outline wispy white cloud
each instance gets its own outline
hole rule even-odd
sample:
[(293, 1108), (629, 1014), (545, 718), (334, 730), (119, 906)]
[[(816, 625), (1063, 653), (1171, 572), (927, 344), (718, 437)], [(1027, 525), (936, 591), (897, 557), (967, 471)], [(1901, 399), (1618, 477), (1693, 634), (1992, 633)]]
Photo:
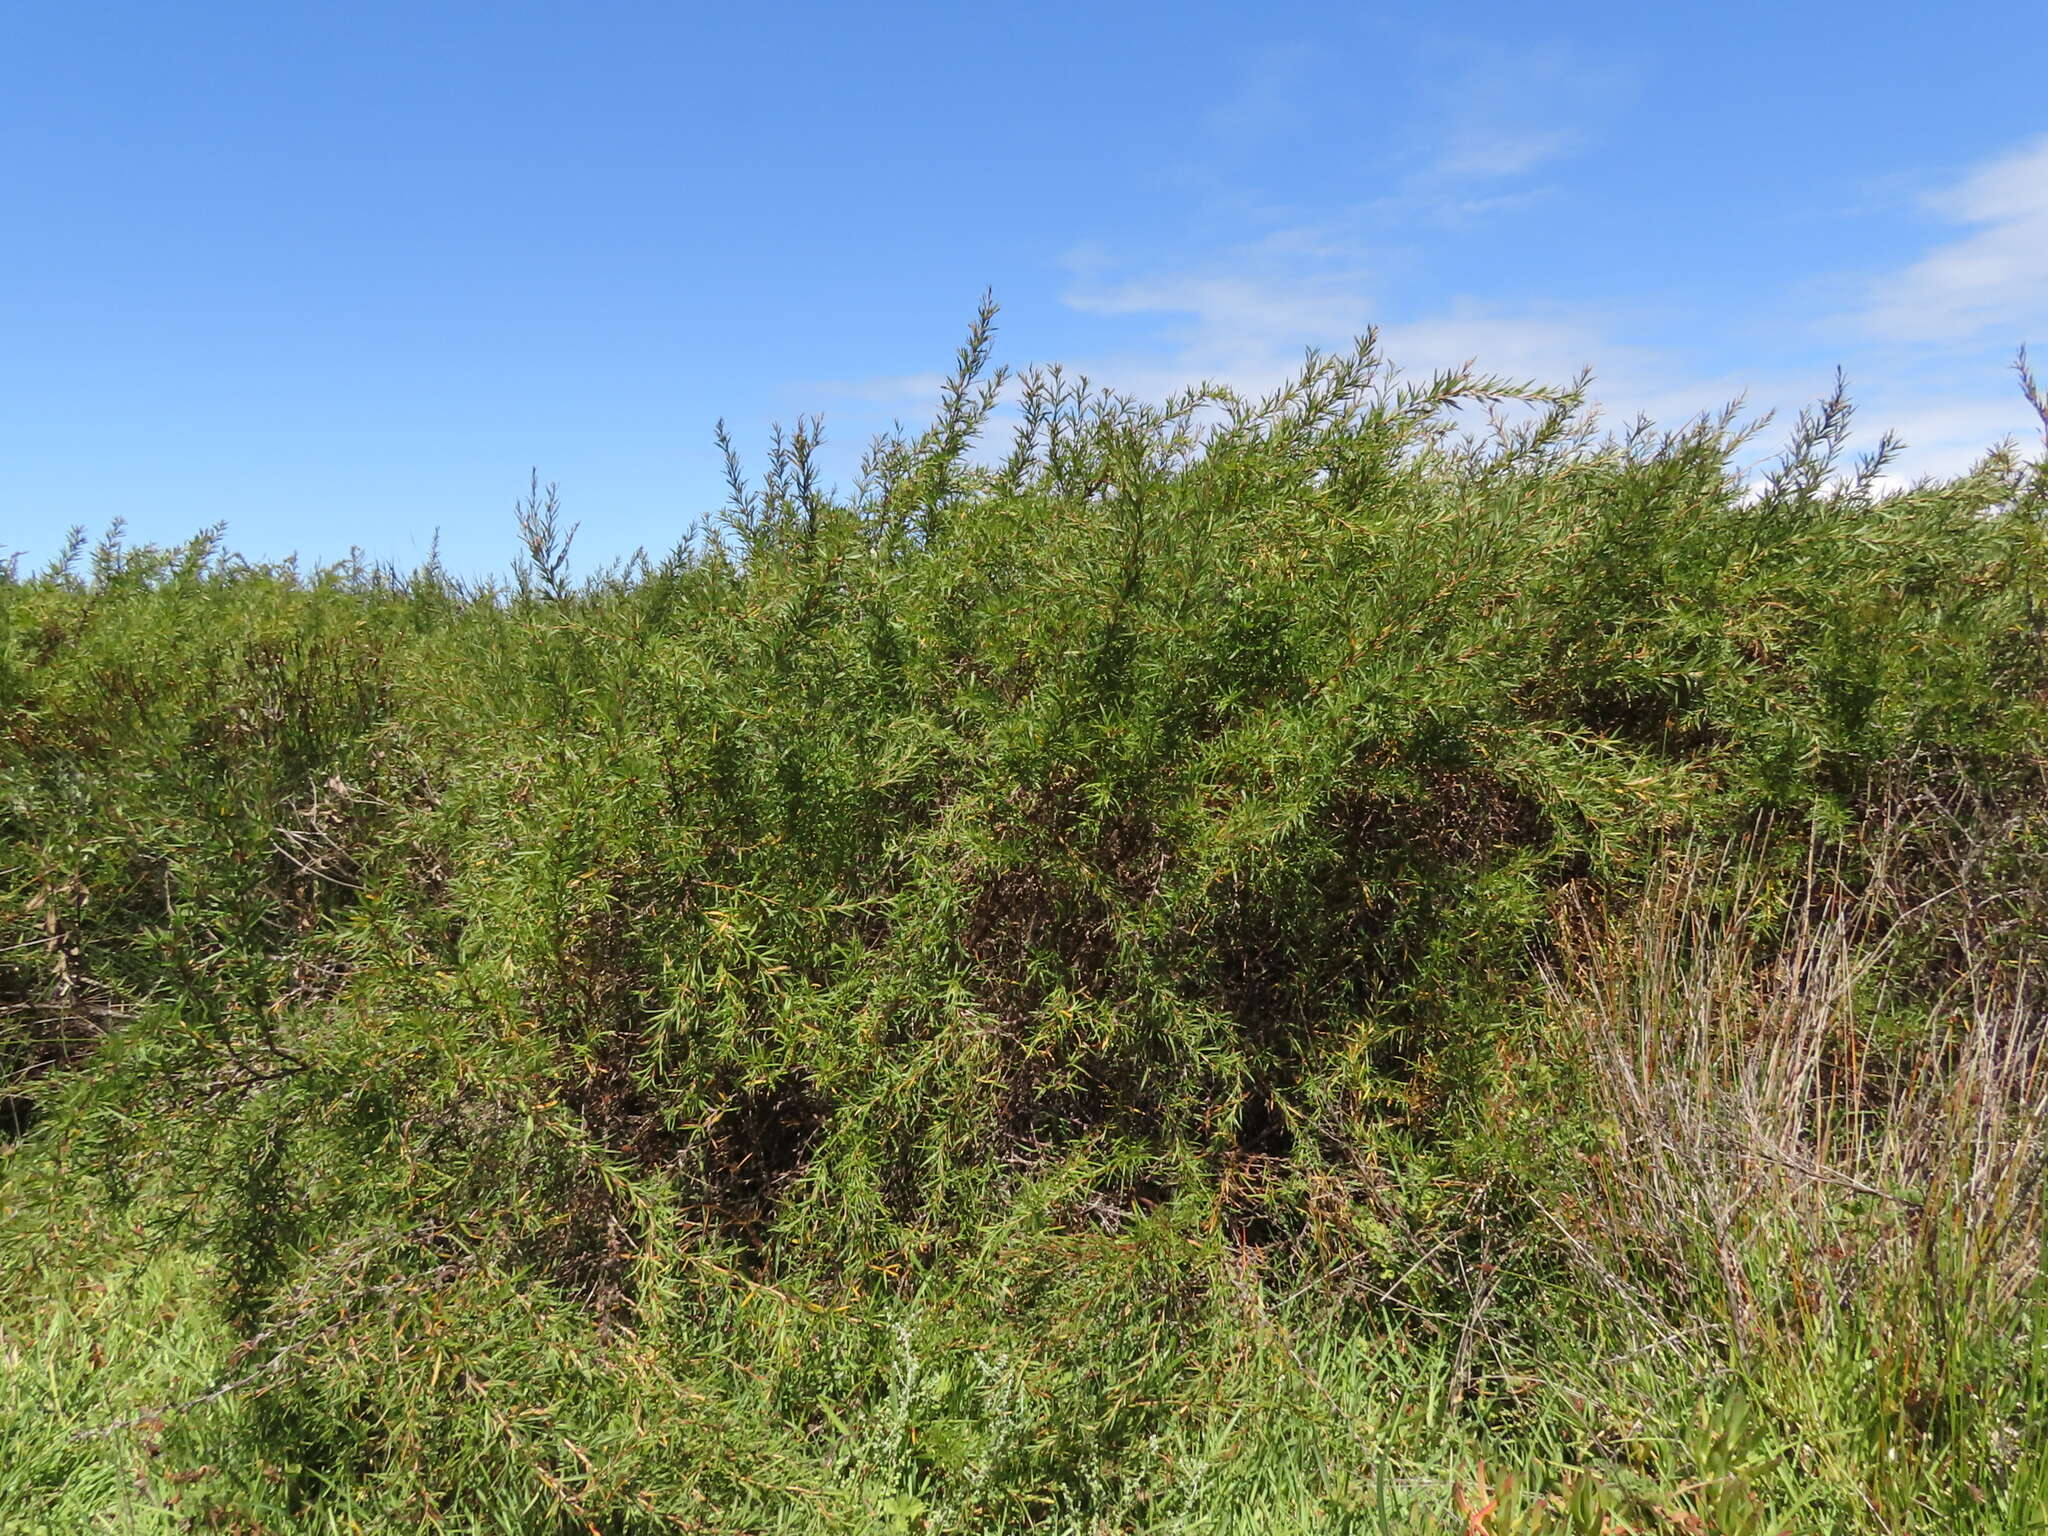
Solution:
[(1304, 347), (1338, 348), (1377, 325), (1385, 354), (1411, 374), (1472, 362), (1484, 372), (1540, 382), (1562, 383), (1584, 367), (1595, 373), (1593, 396), (1611, 422), (1646, 415), (1669, 426), (1737, 399), (1778, 419), (1755, 450), (1766, 458), (1798, 409), (1828, 391), (1836, 364), (1847, 364), (1864, 448), (1889, 429), (1906, 441), (1895, 479), (1960, 473), (2003, 438), (2035, 443), (2039, 424), (2011, 384), (2004, 365), (2029, 331), (2048, 350), (2048, 136), (1986, 161), (1927, 202), (1961, 230), (1868, 287), (1866, 305), (1789, 326), (1780, 341), (1765, 340), (1741, 375), (1726, 367), (1723, 336), (1762, 325), (1765, 308), (1803, 308), (1796, 281), (1757, 296), (1757, 313), (1704, 313), (1673, 294), (1656, 317), (1616, 305), (1556, 303), (1527, 291), (1430, 296), (1414, 281), (1427, 265), (1426, 208), (1455, 200), (1452, 170), (1527, 169), (1565, 142), (1555, 135), (1521, 150), (1471, 138), (1442, 151), (1429, 173), (1387, 204), (1274, 234), (1191, 262), (1120, 273), (1106, 250), (1092, 250), (1065, 299), (1076, 310), (1142, 323), (1143, 340), (1094, 361), (1096, 377), (1153, 397), (1201, 378), (1255, 392), (1269, 389), (1296, 371)]
[(1430, 168), (1435, 177), (1455, 180), (1494, 179), (1523, 175), (1567, 153), (1578, 141), (1578, 134), (1567, 130), (1524, 130), (1515, 132), (1497, 131), (1473, 131), (1456, 134)]
[(1301, 44), (1274, 44), (1253, 50), (1234, 89), (1202, 113), (1201, 125), (1210, 143), (1240, 150), (1251, 149), (1309, 126), (1307, 82), (1315, 59), (1311, 50)]
[(1965, 343), (2002, 328), (2016, 344), (2027, 327), (2048, 323), (2048, 134), (1981, 166), (1926, 201), (1931, 209), (1955, 225), (1974, 227), (1972, 232), (1939, 245), (1902, 270), (1878, 280), (1859, 322), (1866, 333), (1882, 339), (1906, 342)]
[(1424, 167), (1410, 182), (1436, 186), (1522, 177), (1568, 156), (1594, 141), (1600, 126), (1635, 93), (1636, 73), (1617, 57), (1560, 40), (1544, 48), (1511, 51), (1461, 38), (1442, 42), (1428, 65), (1432, 81), (1423, 94), (1433, 107), (1424, 122)]
[(806, 398), (819, 398), (887, 408), (913, 407), (922, 411), (937, 399), (945, 382), (945, 376), (936, 370), (850, 379), (822, 380), (802, 387), (800, 393)]
[(1979, 386), (1965, 394), (1951, 395), (1918, 387), (1882, 384), (1862, 402), (1860, 417), (1870, 427), (1865, 440), (1879, 430), (1890, 430), (1908, 446), (1889, 479), (1896, 484), (1923, 477), (1946, 477), (1962, 474), (1976, 465), (1993, 445), (2007, 438), (2017, 439), (2023, 449), (2029, 446), (2024, 415), (2016, 390), (2000, 393)]
[[(1255, 394), (1275, 387), (1299, 371), (1305, 349), (1343, 349), (1378, 322), (1395, 360), (1419, 372), (1464, 361), (1468, 339), (1483, 368), (1539, 378), (1568, 379), (1587, 363), (1618, 362), (1623, 354), (1593, 316), (1448, 302), (1399, 326), (1387, 326), (1401, 277), (1411, 281), (1427, 240), (1527, 206), (1547, 195), (1535, 173), (1579, 148), (1634, 88), (1632, 74), (1613, 60), (1568, 43), (1517, 53), (1446, 36), (1425, 51), (1420, 109), (1405, 132), (1375, 128), (1374, 155), (1385, 168), (1378, 195), (1293, 216), (1268, 208), (1245, 220), (1265, 233), (1188, 258), (1139, 261), (1092, 241), (1069, 252), (1066, 306), (1117, 323), (1116, 331), (1142, 338), (1082, 362), (1092, 376), (1133, 393), (1156, 397), (1207, 379)], [(1235, 90), (1205, 114), (1205, 136), (1232, 150), (1302, 129), (1317, 60), (1307, 50), (1280, 46), (1250, 54)], [(1259, 200), (1242, 192), (1233, 203), (1251, 211)], [(1342, 131), (1342, 124), (1317, 118), (1321, 131)]]
[[(1298, 371), (1305, 349), (1345, 349), (1370, 328), (1378, 331), (1382, 354), (1408, 375), (1473, 364), (1479, 371), (1527, 382), (1561, 384), (1590, 367), (1599, 381), (1598, 397), (1611, 414), (1688, 418), (1741, 392), (1726, 381), (1686, 375), (1670, 355), (1617, 334), (1617, 315), (1582, 306), (1456, 296), (1421, 309), (1396, 305), (1371, 248), (1316, 230), (1294, 230), (1223, 253), (1202, 265), (1110, 279), (1097, 270), (1065, 296), (1069, 306), (1086, 313), (1157, 322), (1141, 343), (1088, 361), (1090, 374), (1134, 394), (1156, 397), (1201, 379), (1224, 383), (1250, 394), (1270, 390)], [(1708, 399), (1698, 392), (1709, 387), (1724, 391)]]
[[(1068, 302), (1093, 313), (1159, 320), (1147, 343), (1086, 361), (1091, 376), (1150, 399), (1205, 378), (1254, 394), (1272, 389), (1297, 371), (1305, 348), (1341, 349), (1370, 327), (1377, 329), (1383, 355), (1410, 377), (1464, 365), (1517, 382), (1559, 385), (1590, 368), (1592, 402), (1611, 426), (1644, 416), (1668, 428), (1740, 401), (1747, 419), (1772, 418), (1743, 460), (1752, 466), (1774, 457), (1798, 411), (1830, 390), (1837, 360), (1853, 346), (1845, 333), (1806, 356), (1764, 355), (1742, 373), (1700, 362), (1707, 349), (1643, 341), (1630, 313), (1609, 307), (1548, 303), (1520, 296), (1461, 297), (1405, 310), (1386, 301), (1372, 283), (1370, 253), (1354, 251), (1346, 263), (1280, 260), (1271, 244), (1250, 258), (1180, 273), (1158, 273), (1075, 293)], [(1856, 359), (1849, 378), (1859, 424), (1852, 447), (1866, 450), (1887, 429), (1908, 445), (1894, 466), (1893, 483), (1963, 473), (2000, 439), (2031, 437), (2033, 417), (1992, 367), (1932, 367), (1897, 347)], [(1698, 316), (1703, 332), (1714, 317)]]
[[(1405, 106), (1396, 117), (1373, 113), (1355, 80), (1334, 77), (1331, 59), (1302, 44), (1278, 43), (1247, 49), (1228, 88), (1192, 122), (1186, 149), (1166, 164), (1168, 178), (1192, 193), (1207, 221), (1251, 228), (1351, 224), (1375, 228), (1451, 226), (1526, 206), (1551, 194), (1542, 173), (1597, 141), (1602, 128), (1636, 91), (1636, 72), (1612, 53), (1560, 40), (1544, 48), (1509, 50), (1466, 36), (1443, 36), (1398, 67)], [(1302, 201), (1302, 190), (1272, 168), (1313, 138), (1315, 156), (1348, 138), (1354, 147), (1343, 206)]]
[[(1349, 208), (1331, 208), (1231, 245), (1148, 262), (1098, 242), (1070, 250), (1065, 305), (1104, 322), (1104, 345), (1064, 359), (1099, 382), (1154, 400), (1204, 379), (1263, 394), (1297, 373), (1305, 348), (1340, 349), (1377, 327), (1384, 354), (1410, 376), (1467, 363), (1509, 379), (1559, 384), (1590, 367), (1595, 401), (1611, 424), (1646, 416), (1669, 427), (1738, 399), (1777, 420), (1749, 452), (1751, 463), (1770, 458), (1799, 408), (1827, 392), (1837, 362), (1848, 364), (1863, 448), (1889, 428), (1907, 441), (1895, 479), (1961, 473), (2002, 437), (2032, 438), (2036, 426), (2002, 369), (2029, 324), (2048, 343), (2048, 136), (1986, 162), (1928, 201), (1952, 226), (1921, 258), (1872, 283), (1861, 309), (1817, 315), (1795, 281), (1757, 296), (1757, 313), (1709, 313), (1677, 293), (1657, 307), (1558, 302), (1526, 289), (1461, 294), (1427, 291), (1428, 252), (1455, 223), (1477, 221), (1542, 194), (1538, 172), (1578, 144), (1583, 130), (1544, 110), (1545, 92), (1578, 66), (1562, 52), (1503, 106), (1475, 107), (1439, 134), (1434, 150), (1389, 197)], [(828, 390), (854, 407), (924, 419), (940, 388), (935, 373), (833, 384)], [(1218, 109), (1217, 128), (1278, 132), (1278, 100), (1252, 91)], [(1728, 367), (1725, 337), (1741, 329), (1763, 330), (1765, 308), (1811, 317), (1762, 342), (1739, 374)], [(1451, 95), (1486, 99), (1492, 65), (1446, 75)], [(1500, 113), (1530, 124), (1509, 133), (1497, 127)], [(1275, 55), (1272, 79), (1297, 64)]]
[(1370, 325), (1377, 305), (1376, 274), (1370, 253), (1325, 229), (1304, 227), (1278, 230), (1192, 265), (1118, 274), (1098, 249), (1070, 264), (1076, 276), (1063, 297), (1068, 307), (1086, 314), (1154, 322), (1143, 342), (1119, 355), (1091, 360), (1091, 374), (1141, 396), (1159, 396), (1198, 381), (1226, 382), (1245, 391), (1272, 388), (1297, 370), (1305, 347), (1346, 345)]

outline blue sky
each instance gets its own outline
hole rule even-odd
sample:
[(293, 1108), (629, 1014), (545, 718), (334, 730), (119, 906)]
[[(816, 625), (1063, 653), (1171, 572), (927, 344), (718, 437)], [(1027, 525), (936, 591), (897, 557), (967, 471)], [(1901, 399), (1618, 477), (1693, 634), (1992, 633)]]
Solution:
[(0, 547), (43, 560), (73, 522), (172, 541), (220, 519), (247, 555), (420, 559), (437, 528), (451, 567), (502, 570), (530, 465), (560, 484), (585, 562), (671, 544), (721, 498), (712, 423), (722, 415), (756, 460), (770, 422), (820, 410), (843, 476), (873, 430), (920, 419), (985, 286), (1003, 303), (1002, 358), (1067, 364), (1147, 394), (1209, 376), (1254, 389), (1280, 379), (1308, 345), (1336, 346), (1376, 324), (1393, 359), (1416, 371), (1473, 357), (1495, 371), (1560, 380), (1590, 364), (1610, 412), (1679, 419), (1743, 393), (1755, 408), (1797, 409), (1845, 367), (1866, 426), (1904, 432), (1910, 470), (1952, 472), (1999, 437), (2033, 428), (2007, 366), (2022, 341), (2048, 354), (2048, 13), (2033, 4), (1312, 5), (922, 6), (352, 3), (12, 4), (0, 6)]

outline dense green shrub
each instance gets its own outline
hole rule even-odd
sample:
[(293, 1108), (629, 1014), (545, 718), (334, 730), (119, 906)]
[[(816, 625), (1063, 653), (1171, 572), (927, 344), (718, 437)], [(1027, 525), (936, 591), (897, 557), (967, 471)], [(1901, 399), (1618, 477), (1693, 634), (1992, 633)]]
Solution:
[[(370, 568), (252, 568), (217, 547), (99, 551), (0, 585), (0, 1048), (9, 1077), (1, 1491), (28, 1531), (95, 1519), (248, 1530), (1537, 1530), (2022, 1529), (2046, 1487), (2025, 1242), (2039, 1239), (2027, 980), (2039, 958), (2044, 708), (2042, 470), (2002, 451), (1963, 479), (1899, 489), (1838, 463), (1848, 423), (1839, 397), (1805, 418), (1773, 473), (1743, 476), (1731, 418), (1600, 436), (1578, 396), (1457, 374), (1401, 385), (1363, 344), (1262, 402), (1207, 388), (1151, 408), (1048, 371), (1024, 376), (1008, 455), (971, 456), (997, 402), (984, 314), (929, 433), (875, 445), (853, 497), (821, 488), (815, 422), (776, 442), (765, 479), (675, 552), (576, 582), (552, 491), (520, 509), (526, 557), (500, 586)], [(1704, 1142), (1675, 1164), (1616, 1095), (1645, 1058), (1617, 1047), (1625, 995), (1576, 961), (1666, 899), (1674, 863), (1703, 867), (1654, 994), (1687, 997), (1695, 949), (1731, 978), (1803, 965), (1820, 922), (1859, 958), (1813, 1059), (1856, 1056), (1861, 1113), (1951, 1139), (1958, 1121), (1876, 1085), (1956, 1070), (2013, 1156), (1999, 1244), (1946, 1257), (1949, 1310), (1913, 1309), (1915, 1380), (1873, 1399), (1846, 1373), (1831, 1420), (1791, 1385), (1859, 1356), (1827, 1328), (1762, 1327), (1670, 1181), (1737, 1179)], [(1833, 1162), (1832, 1099), (1787, 1109), (1748, 1158), (1809, 1163), (1811, 1189), (1938, 1176), (1892, 1143)], [(2008, 1055), (1989, 1077), (1944, 1047), (1964, 985)], [(1870, 1305), (1824, 1304), (1841, 1328), (1872, 1326), (1917, 1272), (1887, 1258)], [(1724, 1047), (1756, 1036), (1732, 979), (1698, 992)], [(1740, 1259), (1822, 1220), (1788, 1194)], [(1975, 1377), (1917, 1397), (1966, 1339)], [(1971, 1289), (1995, 1246), (1998, 1301)]]

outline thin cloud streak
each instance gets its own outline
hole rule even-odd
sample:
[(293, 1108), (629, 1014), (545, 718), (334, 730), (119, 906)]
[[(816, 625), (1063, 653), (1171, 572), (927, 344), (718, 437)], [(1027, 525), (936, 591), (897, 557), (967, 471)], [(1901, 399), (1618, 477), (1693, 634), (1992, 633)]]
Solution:
[[(1394, 312), (1368, 279), (1373, 264), (1366, 250), (1336, 251), (1308, 240), (1275, 240), (1196, 271), (1156, 273), (1077, 289), (1066, 300), (1075, 310), (1123, 318), (1157, 316), (1153, 343), (1084, 361), (1091, 377), (1143, 397), (1158, 398), (1197, 381), (1214, 381), (1253, 395), (1271, 390), (1297, 372), (1306, 348), (1343, 349), (1369, 328), (1377, 328), (1382, 354), (1409, 377), (1463, 365), (1519, 382), (1563, 385), (1585, 368), (1593, 373), (1591, 399), (1609, 425), (1622, 426), (1642, 415), (1668, 428), (1740, 401), (1749, 420), (1768, 416), (1772, 424), (1749, 450), (1750, 463), (1768, 460), (1799, 409), (1828, 392), (1837, 360), (1769, 358), (1744, 374), (1699, 365), (1678, 348), (1630, 340), (1620, 316), (1588, 307), (1458, 298), (1408, 316)], [(1971, 371), (1930, 370), (1922, 360), (1893, 350), (1887, 359), (1864, 355), (1850, 380), (1860, 422), (1855, 445), (1866, 449), (1888, 428), (1905, 440), (1892, 483), (1966, 472), (1996, 443), (2025, 430), (2015, 398)], [(1845, 330), (1836, 336), (1839, 357), (1854, 350), (1855, 338)]]
[[(1653, 318), (1612, 305), (1556, 303), (1531, 294), (1464, 294), (1417, 301), (1412, 291), (1418, 249), (1385, 204), (1289, 226), (1191, 262), (1132, 266), (1100, 243), (1078, 245), (1069, 253), (1066, 308), (1110, 322), (1129, 341), (1066, 361), (1102, 384), (1151, 400), (1204, 381), (1262, 395), (1296, 375), (1307, 349), (1344, 350), (1368, 329), (1377, 329), (1383, 355), (1410, 377), (1464, 364), (1518, 382), (1561, 384), (1590, 368), (1593, 400), (1611, 426), (1646, 416), (1668, 428), (1742, 400), (1751, 419), (1768, 414), (1775, 422), (1752, 446), (1753, 462), (1769, 458), (1799, 409), (1828, 392), (1838, 363), (1847, 365), (1863, 449), (1889, 428), (1906, 442), (1893, 482), (1962, 473), (2000, 440), (2032, 438), (2032, 416), (2009, 385), (2003, 348), (2048, 314), (2048, 167), (2048, 136), (1983, 163), (1928, 201), (1953, 223), (1970, 229), (1870, 285), (1874, 301), (1860, 311), (1823, 316), (1737, 374), (1713, 339), (1755, 316), (1694, 312), (1674, 331), (1670, 304)], [(937, 397), (935, 374), (835, 385), (848, 401), (919, 408)], [(1561, 132), (1498, 151), (1505, 184), (1489, 190), (1503, 201), (1527, 196), (1510, 167), (1535, 165), (1567, 140)], [(1417, 182), (1406, 213), (1456, 191), (1427, 191)], [(1646, 341), (1649, 324), (1678, 340)], [(1489, 163), (1473, 148), (1474, 175)], [(1438, 167), (1456, 166), (1455, 143)]]
[(1900, 342), (1966, 343), (2000, 328), (2017, 333), (2048, 320), (2048, 134), (1967, 174), (1960, 182), (1928, 199), (1928, 206), (1955, 225), (1977, 226), (1974, 232), (1939, 246), (1903, 270), (1879, 280), (1858, 323), (1872, 336)]
[[(1717, 333), (1752, 316), (1695, 314), (1690, 327), (1703, 343), (1648, 345), (1631, 335), (1630, 316), (1609, 308), (1552, 304), (1532, 295), (1445, 297), (1419, 306), (1392, 293), (1385, 275), (1404, 266), (1408, 253), (1324, 226), (1284, 230), (1192, 266), (1115, 278), (1105, 252), (1092, 251), (1088, 279), (1066, 294), (1068, 306), (1084, 312), (1158, 321), (1150, 342), (1098, 360), (1091, 372), (1133, 392), (1156, 395), (1204, 378), (1254, 392), (1271, 389), (1298, 368), (1303, 348), (1340, 348), (1377, 323), (1385, 355), (1411, 374), (1473, 361), (1482, 372), (1557, 384), (1589, 366), (1595, 374), (1593, 396), (1611, 422), (1643, 415), (1670, 426), (1740, 397), (1783, 421), (1829, 389), (1836, 364), (1847, 364), (1865, 447), (1890, 428), (1907, 443), (1894, 479), (1961, 474), (2001, 440), (2031, 444), (2035, 418), (2008, 383), (2004, 365), (2031, 328), (2048, 328), (2048, 135), (1978, 165), (1926, 202), (1964, 234), (1939, 241), (1917, 259), (1871, 282), (1863, 308), (1816, 318), (1795, 347), (1764, 354), (1743, 377), (1699, 361)], [(1561, 139), (1529, 139), (1526, 152), (1502, 150), (1498, 166), (1536, 165)], [(1438, 167), (1459, 165), (1455, 143)], [(1475, 149), (1472, 170), (1490, 163)]]

